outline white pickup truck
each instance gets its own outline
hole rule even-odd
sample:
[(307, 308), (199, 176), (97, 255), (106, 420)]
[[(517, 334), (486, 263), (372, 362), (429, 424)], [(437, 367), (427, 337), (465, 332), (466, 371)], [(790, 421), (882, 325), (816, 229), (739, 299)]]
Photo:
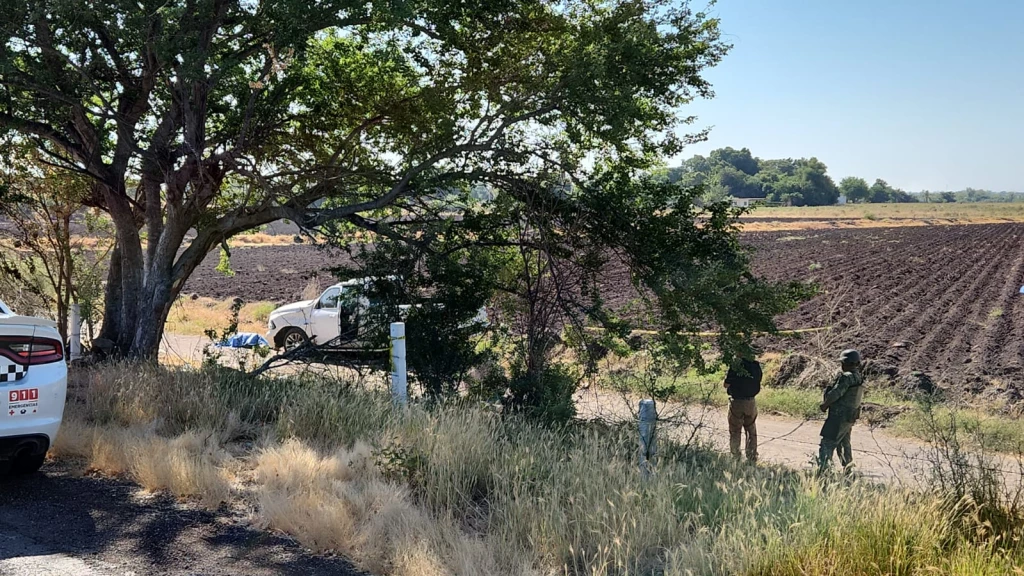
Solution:
[(9, 470), (15, 473), (33, 473), (42, 466), (47, 452), (55, 439), (62, 421), (67, 388), (67, 365), (65, 361), (64, 348), (56, 323), (45, 319), (17, 315), (0, 300), (0, 401), (0, 470)]
[[(280, 307), (270, 313), (268, 321), (268, 340), (277, 348), (290, 349), (302, 344), (308, 340), (318, 344), (323, 344), (343, 335), (350, 341), (355, 341), (366, 330), (361, 324), (371, 303), (364, 295), (373, 280), (367, 279), (356, 279), (343, 282), (330, 286), (316, 299), (297, 302)], [(408, 309), (408, 305), (399, 308)]]
[[(275, 348), (291, 349), (308, 341), (318, 344), (323, 344), (340, 337), (345, 342), (356, 342), (367, 333), (367, 312), (372, 304), (365, 295), (373, 280), (369, 278), (362, 278), (342, 282), (329, 287), (316, 299), (297, 302), (280, 307), (269, 314), (267, 338)], [(482, 308), (473, 322), (487, 322), (487, 313)], [(410, 309), (411, 305), (402, 305), (398, 308), (403, 315)]]

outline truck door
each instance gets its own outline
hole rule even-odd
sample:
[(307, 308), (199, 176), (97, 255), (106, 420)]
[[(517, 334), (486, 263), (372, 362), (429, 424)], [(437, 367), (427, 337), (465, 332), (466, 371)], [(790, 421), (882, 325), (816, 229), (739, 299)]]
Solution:
[(317, 344), (323, 344), (339, 336), (339, 314), (338, 303), (342, 290), (338, 287), (331, 287), (323, 293), (312, 310), (310, 322), (311, 336)]
[(352, 342), (357, 341), (359, 321), (359, 308), (358, 303), (357, 290), (353, 289), (343, 290), (338, 302), (338, 326), (339, 334), (342, 342)]

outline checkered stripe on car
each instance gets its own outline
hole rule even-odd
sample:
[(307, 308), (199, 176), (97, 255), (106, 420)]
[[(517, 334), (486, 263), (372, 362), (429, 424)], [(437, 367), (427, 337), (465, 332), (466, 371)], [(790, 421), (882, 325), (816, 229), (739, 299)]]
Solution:
[(4, 362), (0, 362), (0, 383), (17, 381), (24, 377), (27, 372), (27, 367), (19, 364)]

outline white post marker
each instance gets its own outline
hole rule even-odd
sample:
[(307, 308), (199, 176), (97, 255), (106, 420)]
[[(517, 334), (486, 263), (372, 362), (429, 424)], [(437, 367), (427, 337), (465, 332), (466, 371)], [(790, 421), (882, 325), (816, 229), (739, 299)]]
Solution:
[(76, 360), (81, 357), (81, 321), (79, 304), (74, 303), (71, 305), (70, 316), (70, 360)]
[(395, 322), (390, 324), (391, 350), (391, 378), (392, 382), (391, 391), (393, 403), (399, 406), (406, 406), (408, 398), (406, 351), (405, 322)]
[(654, 399), (644, 399), (639, 402), (639, 446), (640, 456), (639, 460), (641, 473), (645, 477), (649, 476), (653, 465), (656, 461), (657, 452), (656, 439), (656, 427), (657, 415)]

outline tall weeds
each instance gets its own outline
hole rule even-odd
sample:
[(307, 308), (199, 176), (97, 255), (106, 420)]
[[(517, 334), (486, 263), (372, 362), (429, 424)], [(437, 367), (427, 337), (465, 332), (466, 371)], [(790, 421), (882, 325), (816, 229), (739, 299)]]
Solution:
[[(739, 466), (713, 453), (664, 445), (658, 471), (646, 481), (638, 472), (634, 431), (577, 426), (557, 430), (494, 414), (474, 405), (392, 411), (387, 397), (324, 380), (247, 379), (229, 371), (164, 370), (153, 367), (119, 366), (77, 372), (74, 378), (67, 431), (55, 448), (58, 454), (84, 457), (96, 469), (131, 475), (146, 487), (213, 501), (247, 500), (261, 526), (289, 533), (313, 550), (342, 552), (370, 571), (384, 574), (533, 575), (721, 574), (780, 575), (849, 574), (1007, 574), (1024, 561), (1020, 538), (962, 513), (941, 496), (860, 483), (823, 482), (779, 468)], [(120, 435), (164, 442), (154, 459), (174, 463), (171, 475), (134, 456), (145, 443), (100, 441)], [(189, 484), (178, 472), (199, 478)], [(209, 478), (228, 478), (231, 484), (219, 484)]]

